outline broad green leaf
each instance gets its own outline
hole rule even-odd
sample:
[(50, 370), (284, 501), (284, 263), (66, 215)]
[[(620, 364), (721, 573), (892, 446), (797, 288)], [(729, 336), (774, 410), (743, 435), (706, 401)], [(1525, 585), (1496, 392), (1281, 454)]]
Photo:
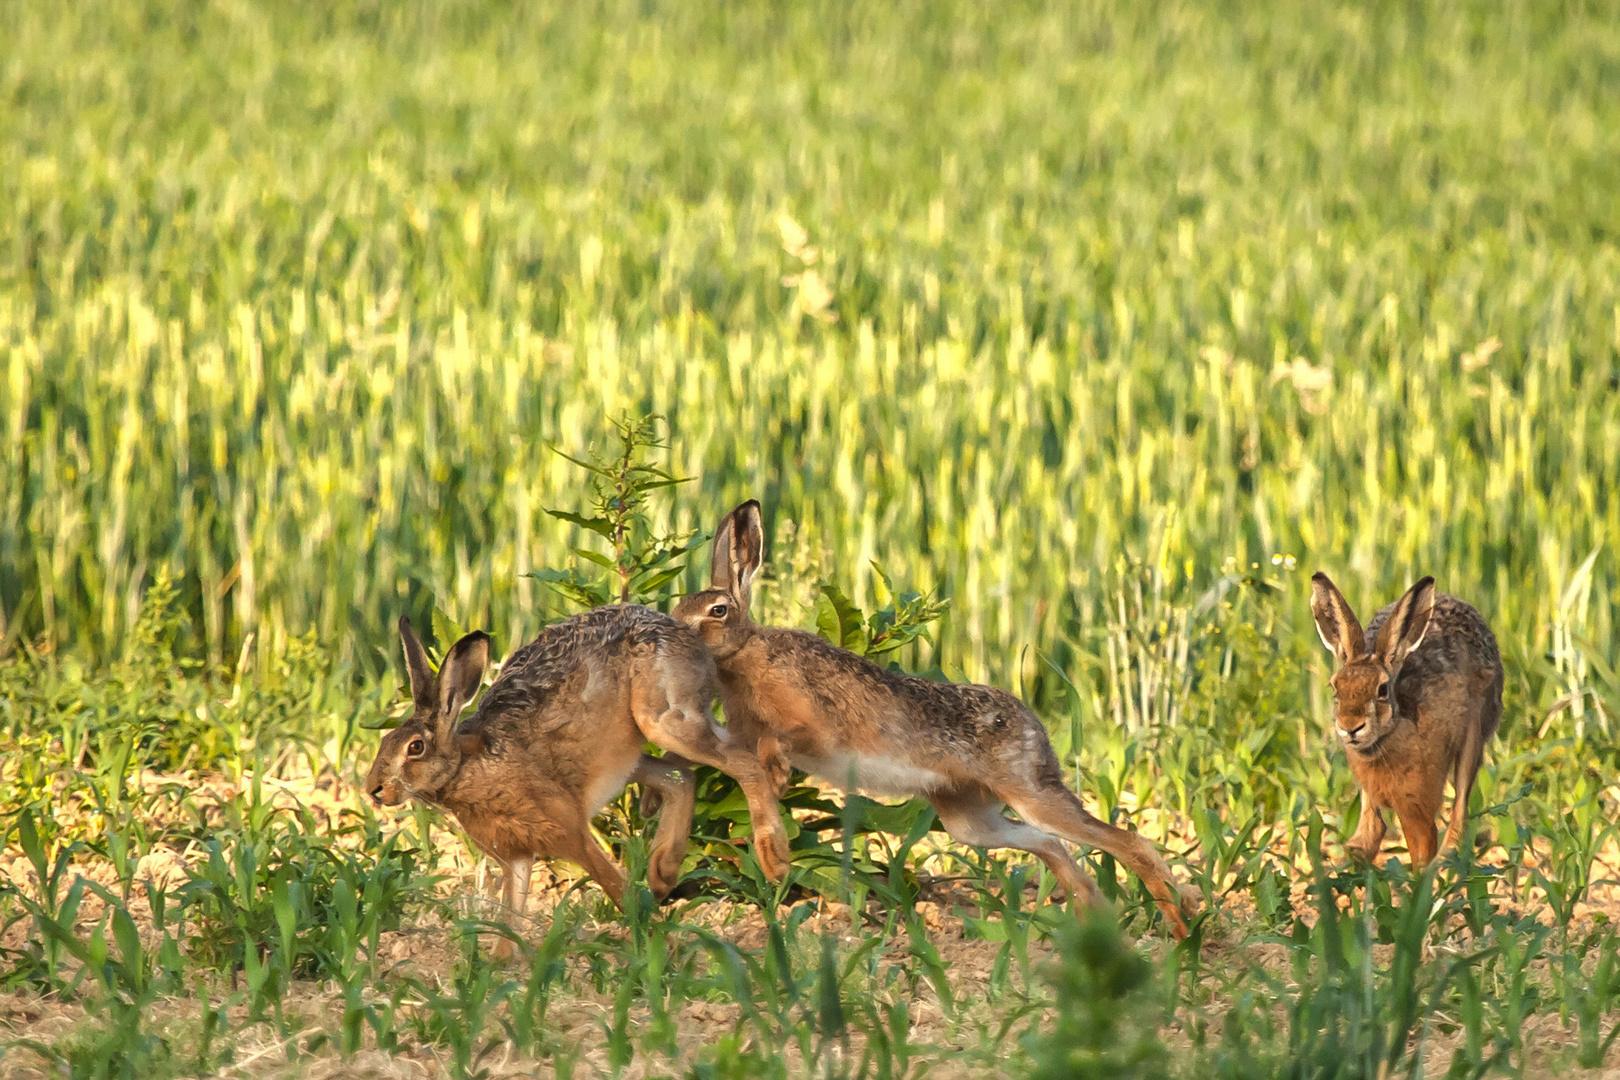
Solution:
[(436, 639), (440, 659), (447, 652), (453, 644), (465, 636), (467, 631), (440, 607), (435, 605), (432, 615), (433, 632)]
[(607, 556), (587, 549), (573, 548), (571, 550), (576, 556), (611, 570), (616, 568), (613, 560)]
[(834, 583), (824, 582), (817, 588), (820, 595), (815, 612), (816, 630), (824, 639), (837, 646), (864, 654), (866, 641), (860, 612)]
[(646, 594), (652, 594), (669, 582), (679, 577), (686, 568), (684, 564), (679, 566), (669, 567), (655, 572), (644, 578), (632, 579), (632, 592)]
[(549, 508), (545, 508), (545, 512), (550, 516), (569, 522), (596, 533), (611, 541), (614, 534), (614, 523), (604, 517), (591, 517), (568, 511), (562, 511)]

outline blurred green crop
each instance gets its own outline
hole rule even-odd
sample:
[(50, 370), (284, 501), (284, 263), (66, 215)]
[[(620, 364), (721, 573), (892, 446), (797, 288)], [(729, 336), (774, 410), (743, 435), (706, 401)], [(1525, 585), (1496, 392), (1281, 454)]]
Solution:
[(1610, 5), (900, 5), (67, 4), (0, 7), (8, 48), (0, 59), (0, 593), (8, 632), (117, 654), (152, 568), (173, 564), (210, 657), (232, 660), (248, 633), (267, 651), (306, 629), (373, 671), (393, 618), (439, 595), (513, 644), (550, 610), (528, 571), (562, 562), (574, 537), (540, 508), (578, 504), (579, 477), (546, 443), (577, 453), (606, 440), (608, 414), (657, 411), (671, 418), (672, 472), (699, 478), (679, 493), (670, 529), (706, 528), (745, 495), (816, 533), (864, 603), (874, 556), (900, 578), (953, 599), (941, 650), (971, 677), (1045, 680), (1027, 644), (1050, 648), (1101, 619), (1108, 570), (1127, 553), (1191, 577), (1281, 552), (1333, 571), (1354, 601), (1373, 607), (1425, 571), (1485, 609), (1521, 664), (1553, 652), (1561, 674), (1542, 704), (1582, 687), (1585, 654), (1614, 657), (1620, 380), (1620, 19)]

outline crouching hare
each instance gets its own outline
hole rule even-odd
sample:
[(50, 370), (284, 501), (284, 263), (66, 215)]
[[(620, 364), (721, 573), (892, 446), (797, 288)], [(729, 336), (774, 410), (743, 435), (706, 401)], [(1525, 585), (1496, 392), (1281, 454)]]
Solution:
[[(698, 630), (716, 660), (728, 731), (736, 741), (754, 749), (780, 795), (794, 766), (837, 785), (876, 794), (929, 799), (950, 835), (969, 845), (1023, 849), (1043, 859), (1069, 895), (1098, 903), (1101, 893), (1064, 846), (1064, 840), (1100, 848), (1120, 859), (1146, 883), (1178, 939), (1188, 933), (1185, 919), (1197, 910), (1193, 894), (1178, 887), (1157, 849), (1141, 836), (1094, 818), (1064, 783), (1061, 766), (1040, 720), (1016, 697), (991, 687), (945, 683), (892, 672), (807, 632), (756, 625), (750, 618), (751, 583), (762, 562), (760, 505), (750, 499), (722, 520), (714, 542), (710, 589), (682, 598), (673, 615)], [(769, 820), (753, 817), (756, 839), (782, 827), (774, 812)], [(779, 880), (788, 868), (761, 852), (762, 869)], [(1023, 820), (1008, 819), (1003, 806), (1010, 806)]]
[[(591, 833), (590, 819), (631, 780), (643, 784), (661, 810), (648, 867), (649, 886), (660, 900), (677, 884), (691, 826), (695, 783), (682, 758), (643, 755), (647, 741), (675, 754), (733, 772), (760, 809), (776, 810), (767, 781), (754, 758), (731, 749), (709, 710), (716, 688), (714, 663), (697, 636), (668, 617), (644, 606), (622, 605), (599, 608), (552, 626), (510, 656), (471, 718), (457, 728), (458, 717), (477, 694), (489, 657), (489, 637), (474, 631), (451, 646), (437, 674), (405, 617), (399, 621), (415, 709), (406, 722), (384, 736), (364, 787), (376, 805), (396, 805), (411, 797), (450, 811), (479, 847), (504, 867), (503, 903), (512, 913), (522, 915), (535, 857), (560, 856), (581, 865), (615, 903), (621, 905), (627, 877)], [(496, 946), (497, 957), (510, 957), (513, 943), (504, 937)]]
[(1432, 576), (1421, 579), (1398, 600), (1378, 611), (1364, 632), (1354, 612), (1331, 580), (1319, 571), (1312, 578), (1312, 610), (1321, 639), (1339, 663), (1333, 679), (1335, 725), (1362, 793), (1359, 825), (1345, 846), (1352, 855), (1369, 861), (1377, 856), (1387, 827), (1384, 810), (1393, 809), (1400, 821), (1414, 869), (1425, 866), (1436, 856), (1436, 823), (1448, 779), (1453, 786), (1453, 803), (1444, 846), (1449, 850), (1460, 841), (1467, 820), (1469, 798), (1482, 762), (1485, 745), (1497, 730), (1501, 716), (1504, 673), (1496, 639), (1479, 612), (1460, 598), (1436, 593)]

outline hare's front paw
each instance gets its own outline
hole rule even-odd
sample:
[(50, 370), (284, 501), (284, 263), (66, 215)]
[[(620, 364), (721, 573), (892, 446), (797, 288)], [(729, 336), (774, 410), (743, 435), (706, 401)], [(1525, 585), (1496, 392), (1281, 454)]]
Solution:
[(779, 800), (790, 782), (792, 770), (792, 766), (777, 739), (767, 735), (758, 742), (756, 752), (774, 799)]

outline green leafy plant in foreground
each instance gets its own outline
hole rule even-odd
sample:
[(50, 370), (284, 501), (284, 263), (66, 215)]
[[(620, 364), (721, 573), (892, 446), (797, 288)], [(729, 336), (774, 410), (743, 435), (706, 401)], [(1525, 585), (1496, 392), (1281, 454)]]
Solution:
[(1169, 1056), (1158, 1034), (1160, 1010), (1153, 988), (1156, 967), (1126, 941), (1114, 914), (1104, 907), (1080, 911), (1075, 919), (1061, 922), (1053, 935), (1055, 955), (1049, 974), (1055, 996), (1050, 1030), (1038, 1031), (1029, 1038), (1035, 1080), (1161, 1080), (1168, 1077)]

